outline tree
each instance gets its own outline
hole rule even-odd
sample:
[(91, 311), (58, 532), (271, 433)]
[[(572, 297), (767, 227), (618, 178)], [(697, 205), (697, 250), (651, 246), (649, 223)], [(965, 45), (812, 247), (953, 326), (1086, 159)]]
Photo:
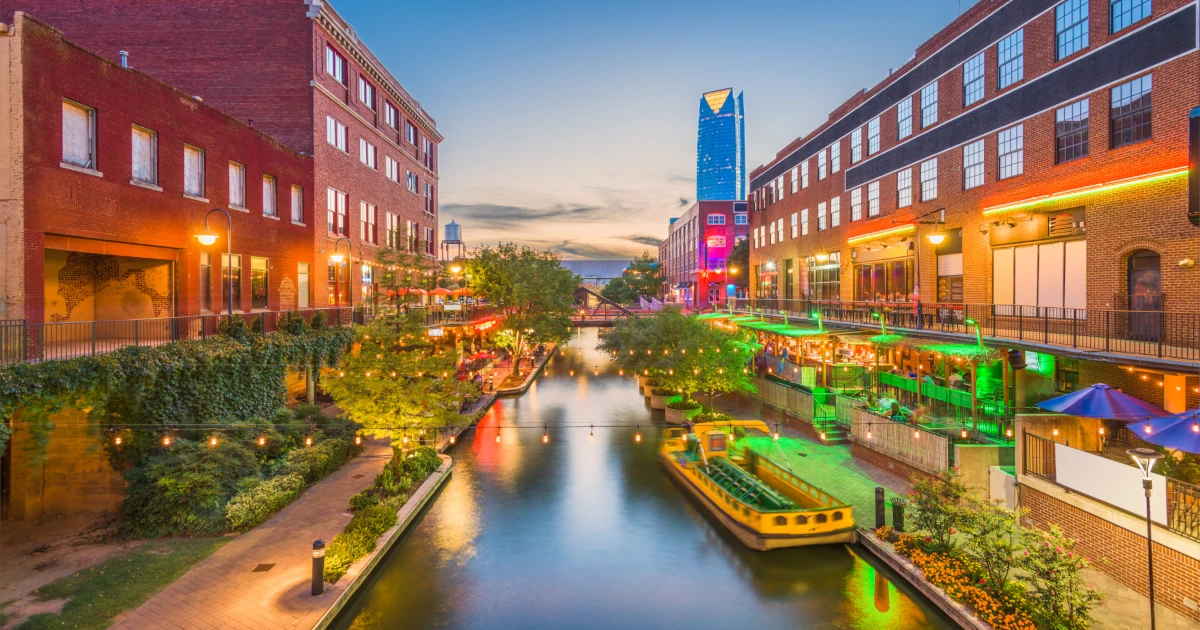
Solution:
[(558, 255), (550, 251), (541, 251), (511, 243), (502, 243), (495, 247), (483, 246), (474, 250), (466, 266), (471, 278), (471, 287), (476, 296), (486, 299), (501, 311), (500, 329), (508, 333), (496, 337), (510, 353), (520, 374), (520, 362), (540, 343), (560, 342), (569, 338), (572, 323), (570, 317), (574, 311), (573, 294), (579, 283), (579, 277), (561, 265)]
[(322, 385), (340, 408), (369, 432), (387, 436), (395, 435), (397, 428), (402, 432), (449, 426), (460, 420), (459, 412), (464, 402), (479, 392), (473, 384), (456, 380), (456, 356), (453, 348), (439, 347), (428, 337), (422, 316), (416, 315), (394, 314), (378, 317), (366, 326), (356, 327), (356, 336), (351, 349), (338, 369), (326, 371), (322, 378)]
[(1091, 620), (1090, 611), (1101, 602), (1102, 595), (1085, 582), (1080, 572), (1091, 565), (1091, 559), (1074, 552), (1076, 541), (1066, 537), (1057, 525), (1052, 525), (1050, 531), (1026, 530), (1026, 549), (1020, 557), (1020, 566), (1027, 574), (1026, 580), (1030, 585), (1028, 596), (1033, 619), (1038, 628), (1059, 628), (1071, 630), (1081, 630), (1089, 627)]
[(730, 282), (734, 283), (738, 289), (748, 290), (750, 273), (749, 262), (749, 239), (743, 238), (737, 241), (726, 262), (726, 267), (728, 271)]
[(624, 282), (632, 291), (635, 299), (639, 296), (650, 298), (656, 298), (661, 296), (661, 280), (659, 273), (661, 268), (659, 262), (651, 255), (646, 250), (641, 255), (633, 259), (630, 265), (623, 272), (621, 277)]
[(1000, 504), (999, 500), (989, 501), (969, 492), (966, 498), (966, 508), (962, 515), (962, 527), (965, 537), (962, 547), (963, 554), (977, 565), (986, 578), (988, 587), (998, 593), (1006, 592), (1009, 575), (1017, 560), (1017, 555), (1023, 548), (1023, 534), (1019, 519), (1027, 513), (1027, 509), (1011, 510)]
[[(384, 270), (379, 280), (380, 288), (388, 302), (394, 307), (420, 301), (414, 289), (428, 290), (433, 288), (431, 278), (438, 273), (438, 265), (436, 261), (416, 253), (392, 248), (387, 248), (377, 251), (376, 260)], [(379, 300), (378, 293), (374, 299)]]
[(625, 281), (624, 277), (618, 277), (609, 281), (602, 290), (600, 294), (603, 297), (610, 300), (615, 303), (623, 305), (631, 304), (636, 300), (637, 295), (630, 285)]
[(926, 541), (925, 549), (932, 552), (951, 553), (957, 549), (953, 537), (965, 521), (964, 499), (971, 492), (963, 483), (957, 469), (950, 469), (935, 477), (922, 476), (914, 481), (908, 497), (911, 507), (912, 521), (915, 529), (924, 534)]

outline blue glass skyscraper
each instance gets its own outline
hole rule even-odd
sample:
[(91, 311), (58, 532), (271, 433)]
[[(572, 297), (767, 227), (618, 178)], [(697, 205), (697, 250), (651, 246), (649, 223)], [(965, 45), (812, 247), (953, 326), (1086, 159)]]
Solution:
[(735, 99), (732, 95), (732, 88), (704, 93), (700, 99), (697, 150), (697, 200), (744, 200), (746, 196), (746, 185), (743, 96), (740, 92)]

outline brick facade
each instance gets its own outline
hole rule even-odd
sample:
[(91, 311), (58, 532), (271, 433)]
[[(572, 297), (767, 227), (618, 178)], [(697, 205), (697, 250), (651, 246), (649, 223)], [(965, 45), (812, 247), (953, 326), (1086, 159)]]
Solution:
[[(233, 221), (233, 253), (242, 256), (242, 301), (234, 310), (251, 311), (251, 257), (268, 260), (268, 309), (279, 309), (286, 301), (294, 306), (299, 263), (314, 263), (312, 225), (296, 225), (290, 219), (292, 185), (301, 187), (307, 217), (314, 206), (312, 160), (253, 128), (176, 89), (138, 71), (123, 68), (72, 43), (53, 27), (25, 16), (1, 42), (17, 52), (21, 103), (23, 197), (20, 242), (9, 231), (7, 244), (17, 244), (23, 269), (7, 268), (8, 275), (21, 274), (25, 307), (19, 316), (36, 323), (45, 319), (44, 301), (46, 250), (58, 250), (104, 258), (99, 268), (109, 269), (120, 257), (171, 261), (170, 312), (160, 312), (162, 294), (145, 291), (160, 316), (200, 313), (200, 254), (208, 251), (212, 256), (214, 310), (221, 304), (220, 257), (226, 247), (224, 217), (214, 215), (211, 227), (221, 235), (214, 246), (202, 247), (193, 236), (203, 228), (206, 212), (215, 207), (228, 209)], [(63, 99), (95, 110), (96, 169), (63, 166)], [(131, 128), (136, 125), (156, 133), (157, 186), (145, 186), (132, 183)], [(184, 144), (204, 149), (205, 178), (203, 196), (184, 195)], [(231, 206), (228, 166), (232, 161), (245, 166), (245, 210)], [(274, 176), (277, 196), (273, 217), (263, 207), (263, 175)], [(140, 270), (118, 271), (114, 266), (111, 273), (129, 277), (137, 288)], [(71, 281), (68, 268), (56, 279)]]
[[(659, 260), (663, 262), (663, 293), (670, 301), (685, 302), (699, 308), (725, 303), (727, 294), (725, 285), (737, 283), (726, 263), (736, 243), (747, 237), (748, 225), (736, 222), (740, 219), (747, 220), (748, 204), (741, 201), (698, 201), (681, 216), (672, 220), (667, 237), (659, 244)], [(709, 217), (722, 216), (723, 224), (709, 224)], [(736, 273), (748, 273), (740, 268)]]
[[(922, 301), (937, 300), (937, 258), (926, 237), (935, 227), (920, 225), (920, 236), (868, 238), (851, 246), (847, 240), (913, 224), (915, 217), (945, 207), (945, 230), (962, 229), (963, 302), (993, 303), (991, 238), (1010, 229), (1003, 222), (1083, 207), (1085, 211), (1087, 251), (1086, 309), (1124, 309), (1129, 255), (1143, 249), (1161, 255), (1161, 289), (1167, 310), (1195, 311), (1195, 296), (1200, 288), (1200, 269), (1179, 267), (1178, 261), (1197, 258), (1197, 231), (1186, 219), (1186, 178), (1178, 175), (1108, 191), (1084, 194), (1028, 208), (982, 214), (987, 209), (1132, 178), (1173, 171), (1187, 165), (1187, 113), (1200, 102), (1200, 59), (1193, 42), (1184, 53), (1163, 60), (1151, 59), (1114, 82), (1071, 95), (1072, 73), (1146, 29), (1157, 29), (1196, 10), (1195, 3), (1178, 0), (1153, 2), (1153, 15), (1110, 35), (1108, 1), (1090, 0), (1089, 47), (1056, 62), (1054, 1), (1038, 2), (1038, 14), (1023, 25), (1024, 79), (998, 90), (997, 43), (1011, 31), (978, 34), (970, 30), (1002, 10), (1015, 11), (1013, 3), (981, 1), (918, 49), (916, 57), (875, 87), (863, 91), (833, 112), (826, 123), (780, 150), (775, 160), (751, 172), (752, 231), (783, 219), (783, 235), (751, 249), (751, 268), (762, 268), (761, 280), (773, 281), (776, 271), (766, 272), (768, 261), (781, 269), (786, 261), (796, 261), (796, 298), (804, 296), (806, 257), (840, 252), (840, 300), (855, 300), (853, 258), (864, 255), (866, 247), (902, 243), (919, 251)], [(868, 121), (862, 123), (863, 160), (852, 164), (850, 131), (835, 140), (840, 147), (840, 171), (819, 180), (817, 155), (807, 158), (810, 183), (793, 194), (791, 169), (782, 171), (782, 199), (770, 200), (771, 177), (795, 151), (799, 156), (816, 149), (820, 135), (860, 109), (867, 112), (873, 98), (946, 50), (945, 43), (972, 41), (970, 54), (984, 53), (984, 98), (963, 110), (963, 63), (958, 63), (937, 78), (937, 123), (921, 127), (920, 85), (903, 97), (912, 103), (912, 135), (898, 141), (898, 111), (894, 100), (879, 110), (879, 152), (868, 154)], [(1152, 139), (1110, 149), (1110, 88), (1146, 74), (1153, 78)], [(1055, 164), (1055, 107), (1086, 98), (1090, 104), (1089, 156)], [(1026, 89), (1062, 89), (1062, 103), (1004, 125), (977, 124), (966, 130), (966, 116), (1004, 97), (1004, 107), (1018, 107)], [(999, 181), (998, 132), (1022, 123), (1024, 147), (1023, 174)], [(898, 208), (897, 169), (847, 187), (848, 170), (880, 171), (872, 162), (905, 164), (912, 176), (912, 207)], [(964, 191), (963, 145), (983, 140), (983, 185)], [(937, 198), (921, 201), (920, 163), (937, 158)], [(817, 204), (840, 200), (840, 225), (817, 230)], [(809, 235), (791, 235), (791, 215), (809, 210)], [(867, 199), (869, 182), (879, 182), (879, 215), (868, 216)], [(863, 198), (862, 219), (851, 220), (851, 191), (859, 189)], [(954, 138), (950, 149), (921, 153), (921, 147), (937, 145), (929, 138)], [(1030, 86), (1056, 69), (1052, 86)], [(770, 297), (784, 297), (781, 282)]]
[[(1143, 595), (1148, 595), (1147, 566), (1147, 549), (1145, 537), (1027, 486), (1020, 488), (1020, 504), (1029, 510), (1029, 518), (1034, 526), (1047, 530), (1052, 524), (1060, 526), (1068, 536), (1077, 540), (1077, 551), (1094, 559), (1104, 559), (1095, 564), (1095, 568), (1115, 578)], [(1156, 596), (1157, 602), (1194, 621), (1200, 622), (1200, 612), (1186, 605), (1184, 600), (1200, 601), (1200, 561), (1156, 542), (1154, 548)]]
[(924, 478), (933, 479), (934, 475), (898, 460), (890, 457), (884, 453), (853, 441), (850, 443), (852, 457), (907, 480), (914, 481)]
[[(320, 0), (263, 0), (250, 4), (228, 0), (190, 0), (164, 4), (139, 0), (110, 0), (101, 12), (90, 6), (47, 0), (5, 0), (0, 19), (10, 19), (13, 11), (23, 10), (63, 30), (66, 36), (114, 60), (122, 49), (131, 52), (131, 65), (180, 89), (277, 138), (288, 147), (313, 157), (313, 200), (310, 226), (317, 263), (313, 269), (314, 306), (331, 303), (326, 281), (330, 264), (327, 259), (338, 237), (351, 240), (354, 261), (374, 261), (377, 250), (389, 244), (386, 228), (389, 214), (394, 216), (402, 245), (433, 259), (437, 253), (438, 204), (438, 145), (442, 139), (434, 119), (405, 90), (326, 1)], [(326, 230), (327, 193), (331, 188), (347, 194), (346, 227), (340, 234)], [(331, 115), (346, 128), (346, 151), (326, 143), (326, 117)], [(326, 72), (326, 46), (330, 46), (346, 63), (341, 84)], [(361, 221), (364, 203), (375, 206), (375, 237), (364, 239)], [(376, 146), (376, 167), (370, 169), (360, 161), (360, 138)], [(364, 77), (375, 90), (374, 110), (359, 100), (358, 77)], [(363, 293), (363, 276), (358, 269), (348, 270), (356, 304)], [(387, 157), (397, 160), (398, 183), (387, 179)], [(385, 112), (388, 103), (397, 109), (397, 126), (389, 126)], [(408, 189), (408, 171), (418, 179), (415, 193)], [(431, 199), (426, 201), (425, 184), (432, 185)], [(384, 270), (372, 267), (375, 282)], [(410, 143), (406, 129), (411, 124), (414, 132)], [(434, 144), (432, 151), (425, 151), (426, 139)], [(410, 240), (408, 226), (416, 233)]]

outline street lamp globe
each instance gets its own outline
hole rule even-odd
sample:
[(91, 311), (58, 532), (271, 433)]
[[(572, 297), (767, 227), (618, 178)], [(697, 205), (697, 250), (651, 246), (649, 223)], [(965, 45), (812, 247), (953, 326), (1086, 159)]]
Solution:
[(939, 245), (944, 241), (946, 237), (945, 233), (939, 231), (929, 234), (927, 237), (930, 242), (935, 245)]
[(195, 235), (198, 241), (205, 246), (211, 246), (218, 240), (219, 234), (206, 227), (206, 228)]
[(1135, 448), (1127, 450), (1127, 453), (1135, 462), (1142, 474), (1143, 480), (1149, 480), (1151, 476), (1152, 467), (1164, 456), (1157, 451), (1147, 448)]
[(334, 263), (341, 263), (344, 259), (344, 255), (338, 253), (334, 253), (329, 256), (329, 259)]
[(461, 273), (462, 269), (461, 265), (454, 264), (456, 265), (452, 265), (449, 269), (451, 273), (456, 275)]

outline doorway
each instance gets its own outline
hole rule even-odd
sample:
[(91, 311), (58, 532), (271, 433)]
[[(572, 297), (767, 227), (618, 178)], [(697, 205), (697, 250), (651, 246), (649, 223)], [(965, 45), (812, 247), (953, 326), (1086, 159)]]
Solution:
[(1138, 250), (1130, 256), (1127, 263), (1127, 294), (1126, 307), (1129, 311), (1130, 333), (1133, 339), (1148, 341), (1159, 341), (1161, 334), (1161, 316), (1159, 312), (1163, 310), (1165, 300), (1162, 292), (1161, 275), (1161, 256), (1157, 253), (1147, 250)]

